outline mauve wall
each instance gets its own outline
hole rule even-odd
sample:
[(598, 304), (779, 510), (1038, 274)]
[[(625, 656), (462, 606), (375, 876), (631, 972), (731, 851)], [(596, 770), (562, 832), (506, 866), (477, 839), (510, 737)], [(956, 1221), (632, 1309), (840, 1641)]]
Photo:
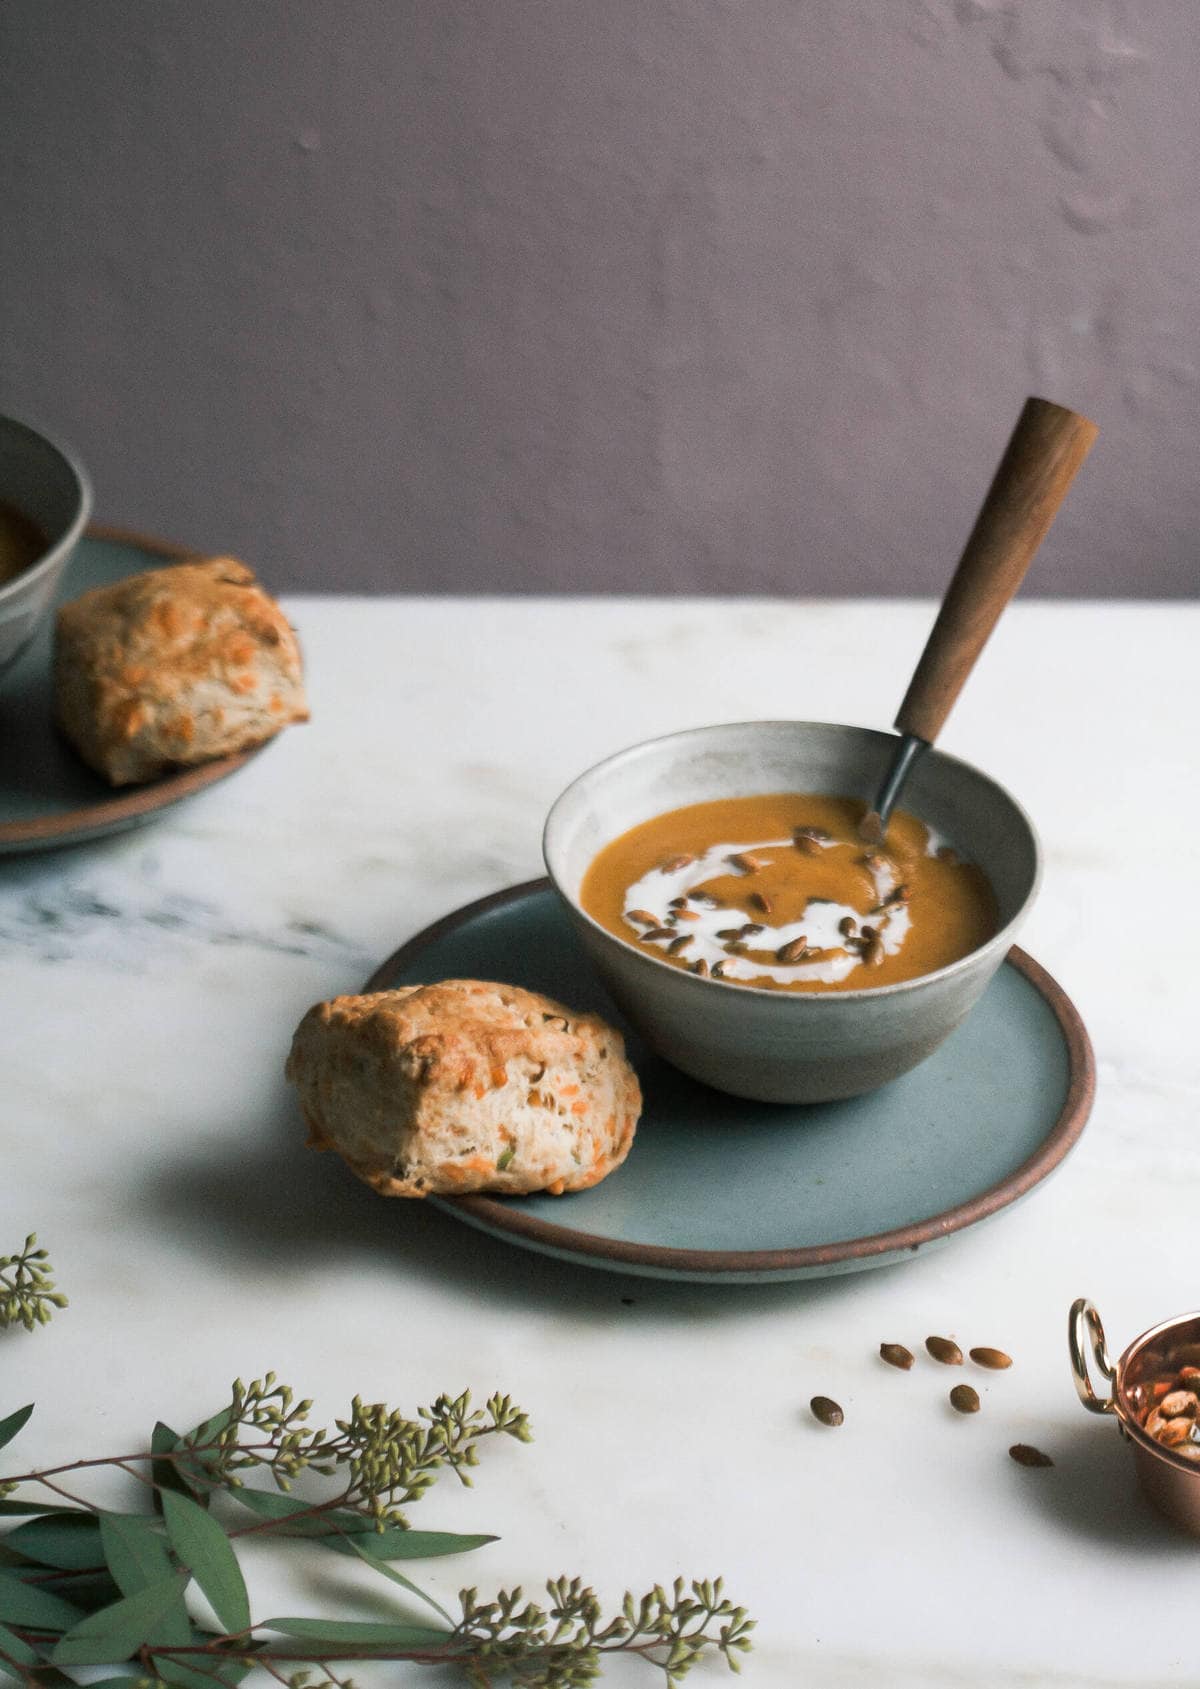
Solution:
[(96, 475), (99, 517), (242, 553), (281, 587), (318, 589), (933, 592), (943, 584), (1024, 393), (1033, 390), (1091, 413), (1103, 433), (1029, 584), (1047, 593), (1192, 594), (1200, 520), (1200, 10), (1192, 0), (402, 0), (5, 0), (0, 10), (0, 405), (76, 441)]

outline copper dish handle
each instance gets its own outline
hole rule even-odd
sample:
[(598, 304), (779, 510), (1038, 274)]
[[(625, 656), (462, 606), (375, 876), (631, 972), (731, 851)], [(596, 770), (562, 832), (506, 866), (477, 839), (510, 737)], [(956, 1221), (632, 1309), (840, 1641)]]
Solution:
[(1103, 1414), (1116, 1413), (1116, 1405), (1111, 1395), (1103, 1399), (1095, 1393), (1090, 1376), (1088, 1352), (1089, 1343), (1096, 1366), (1111, 1385), (1116, 1375), (1107, 1350), (1104, 1329), (1096, 1306), (1087, 1298), (1079, 1298), (1072, 1304), (1069, 1317), (1068, 1333), (1074, 1383), (1081, 1402), (1091, 1412)]

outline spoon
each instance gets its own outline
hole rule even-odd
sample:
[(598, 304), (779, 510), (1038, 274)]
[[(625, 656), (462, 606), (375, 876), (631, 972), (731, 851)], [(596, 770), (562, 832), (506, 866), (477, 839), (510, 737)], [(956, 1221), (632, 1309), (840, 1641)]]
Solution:
[(894, 723), (901, 736), (874, 801), (858, 828), (864, 842), (879, 844), (884, 837), (890, 814), (914, 765), (935, 740), (1000, 615), (1018, 589), (1099, 429), (1084, 416), (1036, 396), (1026, 401), (954, 573)]

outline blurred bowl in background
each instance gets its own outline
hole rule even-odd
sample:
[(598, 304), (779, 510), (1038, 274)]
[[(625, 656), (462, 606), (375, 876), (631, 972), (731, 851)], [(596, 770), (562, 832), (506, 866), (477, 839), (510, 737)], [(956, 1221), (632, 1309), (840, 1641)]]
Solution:
[[(92, 506), (92, 490), (86, 473), (73, 454), (26, 424), (9, 417), (0, 417), (0, 515), (0, 539), (8, 547), (8, 568), (0, 567), (0, 679), (19, 660), (53, 601), (58, 583), (86, 526)], [(38, 534), (27, 561), (19, 549), (30, 529)]]

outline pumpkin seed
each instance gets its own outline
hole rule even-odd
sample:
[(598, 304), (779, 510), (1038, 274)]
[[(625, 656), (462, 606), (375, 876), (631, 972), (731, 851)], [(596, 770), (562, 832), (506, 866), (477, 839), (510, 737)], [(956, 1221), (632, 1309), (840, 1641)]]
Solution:
[(925, 1346), (931, 1357), (943, 1365), (963, 1365), (962, 1351), (957, 1344), (950, 1339), (934, 1335), (926, 1338)]
[(810, 1408), (815, 1418), (824, 1425), (831, 1427), (841, 1426), (844, 1421), (844, 1414), (840, 1405), (832, 1399), (818, 1394), (811, 1399)]
[(626, 912), (628, 919), (643, 925), (654, 927), (659, 925), (660, 919), (657, 915), (642, 909), (634, 909)]
[(681, 853), (670, 857), (660, 864), (660, 872), (667, 874), (677, 872), (690, 865), (696, 860), (695, 855), (690, 853)]
[(1011, 1357), (1003, 1351), (996, 1348), (983, 1346), (971, 1348), (969, 1352), (970, 1358), (977, 1364), (991, 1370), (1005, 1370), (1012, 1366)]
[(1034, 1446), (1018, 1443), (1009, 1448), (1009, 1455), (1017, 1464), (1027, 1467), (1050, 1467), (1055, 1464), (1052, 1458)]
[(801, 935), (779, 947), (776, 952), (776, 960), (781, 963), (788, 964), (799, 961), (803, 956), (807, 946), (807, 939), (805, 935)]
[(905, 1370), (911, 1369), (914, 1364), (915, 1357), (906, 1347), (900, 1344), (886, 1342), (881, 1344), (879, 1352), (883, 1361), (892, 1366)]
[(667, 954), (672, 955), (680, 954), (685, 948), (693, 942), (694, 934), (686, 933), (673, 939), (667, 946)]
[(643, 941), (654, 942), (665, 938), (669, 939), (674, 937), (674, 931), (672, 927), (663, 925), (655, 927), (648, 931), (644, 932), (640, 935)]
[(728, 858), (729, 863), (735, 868), (744, 873), (751, 874), (760, 870), (767, 865), (764, 859), (756, 856), (749, 852), (740, 852), (732, 855)]
[(957, 1412), (967, 1414), (978, 1412), (980, 1408), (980, 1398), (972, 1386), (965, 1384), (959, 1384), (950, 1391), (949, 1401)]

